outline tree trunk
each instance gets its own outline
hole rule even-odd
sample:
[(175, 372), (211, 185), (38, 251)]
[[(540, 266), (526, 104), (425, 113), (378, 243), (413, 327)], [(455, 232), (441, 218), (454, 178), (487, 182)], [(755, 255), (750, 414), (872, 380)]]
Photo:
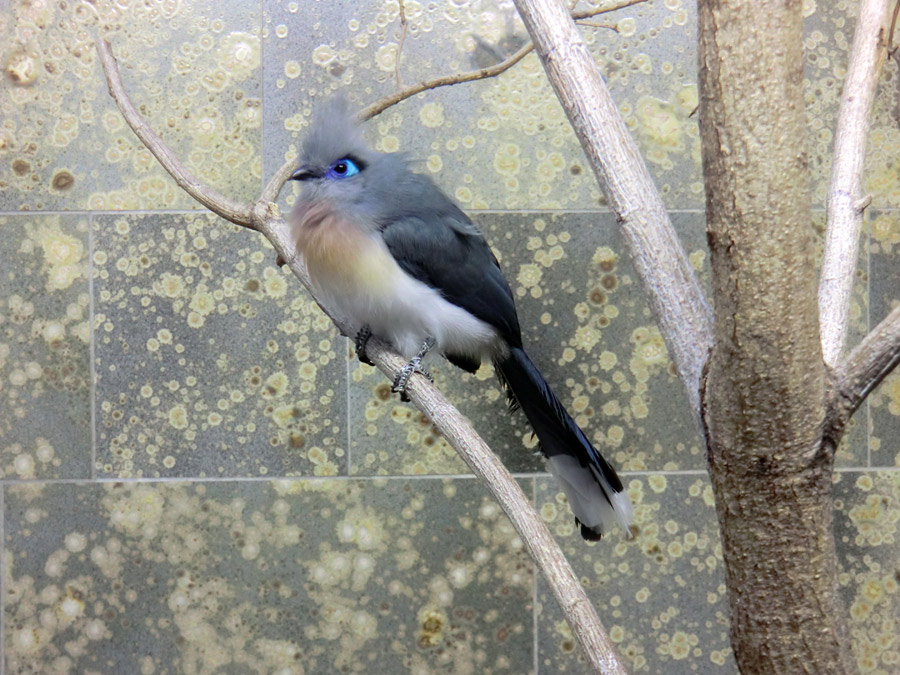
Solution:
[(715, 337), (703, 392), (703, 415), (726, 566), (732, 618), (732, 645), (742, 673), (842, 673), (853, 671), (844, 611), (836, 593), (836, 560), (832, 528), (831, 474), (835, 441), (825, 438), (826, 374), (821, 349), (811, 237), (811, 216), (803, 98), (802, 0), (701, 0), (699, 11), (700, 119), (706, 191), (708, 236), (714, 281)]

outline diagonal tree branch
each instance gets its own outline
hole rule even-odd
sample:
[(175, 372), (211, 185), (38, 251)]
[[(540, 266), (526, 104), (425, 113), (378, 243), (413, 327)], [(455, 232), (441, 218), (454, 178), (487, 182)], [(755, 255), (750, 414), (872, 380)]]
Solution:
[(113, 56), (109, 43), (104, 39), (99, 39), (96, 44), (103, 69), (106, 74), (110, 94), (119, 104), (121, 113), (140, 140), (144, 143), (180, 187), (211, 211), (235, 224), (252, 229), (250, 207), (245, 204), (241, 204), (217, 192), (202, 183), (180, 162), (174, 153), (145, 121), (125, 94), (116, 60)]
[(659, 194), (632, 138), (613, 101), (591, 54), (584, 44), (570, 14), (559, 0), (515, 0), (516, 6), (534, 42), (550, 81), (578, 137), (612, 209), (616, 213), (623, 237), (648, 296), (650, 306), (687, 393), (694, 418), (700, 428), (700, 378), (712, 341), (712, 315), (696, 276), (681, 246)]
[(878, 386), (900, 361), (900, 305), (888, 314), (844, 360), (835, 373), (834, 387), (837, 398), (838, 413), (841, 422), (845, 423), (873, 389)]
[(868, 202), (862, 193), (862, 176), (871, 111), (877, 84), (886, 53), (889, 0), (861, 0), (855, 33), (845, 80), (835, 137), (832, 171), (827, 204), (825, 249), (818, 291), (818, 301), (824, 361), (829, 365), (835, 365), (842, 353), (846, 339), (850, 302), (858, 255), (858, 246), (865, 208)]
[[(411, 400), (428, 418), (480, 479), (484, 481), (515, 527), (536, 565), (549, 585), (594, 670), (599, 673), (624, 674), (613, 647), (593, 607), (559, 546), (522, 490), (497, 457), (472, 428), (468, 422), (426, 378), (416, 373), (410, 380), (407, 392)], [(139, 115), (127, 95), (109, 43), (98, 39), (97, 47), (111, 94), (129, 125), (181, 187), (212, 211), (233, 223), (258, 231), (269, 240), (279, 255), (312, 295), (308, 274), (287, 225), (273, 201), (289, 173), (291, 163), (286, 163), (267, 184), (262, 198), (252, 205), (240, 204), (216, 192), (193, 177), (184, 167), (172, 151)], [(367, 354), (379, 369), (392, 380), (406, 363), (382, 341), (373, 338), (367, 345)], [(343, 334), (347, 336), (349, 321), (323, 307)]]

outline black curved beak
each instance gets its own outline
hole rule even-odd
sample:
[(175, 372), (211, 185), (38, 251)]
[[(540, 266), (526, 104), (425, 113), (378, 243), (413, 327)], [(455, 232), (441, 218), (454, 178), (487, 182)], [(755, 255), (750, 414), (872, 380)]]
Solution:
[(291, 180), (303, 181), (318, 177), (320, 177), (318, 172), (308, 165), (302, 165), (288, 178)]

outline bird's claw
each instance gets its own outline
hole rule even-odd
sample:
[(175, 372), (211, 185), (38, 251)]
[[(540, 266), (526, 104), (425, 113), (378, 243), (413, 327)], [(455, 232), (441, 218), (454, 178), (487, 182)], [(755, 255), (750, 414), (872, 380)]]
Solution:
[(406, 402), (410, 400), (406, 392), (409, 381), (414, 372), (418, 372), (433, 383), (433, 378), (427, 371), (420, 367), (421, 361), (435, 343), (434, 339), (428, 337), (419, 352), (402, 368), (392, 383), (391, 391), (400, 394), (401, 401)]
[(364, 325), (358, 332), (355, 338), (355, 347), (359, 361), (370, 366), (374, 366), (374, 364), (368, 356), (366, 350), (366, 346), (372, 335), (371, 331), (368, 325)]

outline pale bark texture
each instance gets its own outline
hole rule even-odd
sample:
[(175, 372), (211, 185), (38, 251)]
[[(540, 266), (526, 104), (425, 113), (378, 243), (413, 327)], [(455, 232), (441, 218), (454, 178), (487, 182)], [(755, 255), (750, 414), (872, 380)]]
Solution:
[(803, 99), (802, 0), (737, 1), (703, 0), (699, 8), (700, 119), (707, 204), (707, 227), (714, 281), (715, 337), (703, 395), (709, 461), (723, 546), (732, 619), (732, 645), (742, 673), (852, 673), (846, 615), (836, 592), (836, 561), (832, 527), (831, 478), (834, 448), (823, 432), (826, 415), (826, 376), (820, 340), (814, 263), (812, 258), (811, 217)]
[(550, 81), (578, 137), (619, 224), (623, 240), (646, 292), (650, 306), (680, 378), (685, 386), (692, 413), (696, 416), (699, 409), (699, 382), (703, 364), (706, 360), (712, 335), (710, 310), (695, 274), (681, 246), (664, 205), (640, 153), (566, 7), (560, 0), (514, 0)]
[(862, 193), (862, 173), (865, 157), (866, 143), (879, 73), (883, 64), (887, 46), (888, 0), (861, 0), (847, 75), (841, 97), (841, 105), (835, 136), (832, 170), (827, 205), (827, 222), (825, 248), (819, 285), (819, 309), (824, 357), (827, 364), (835, 366), (842, 353), (846, 338), (850, 303), (858, 256), (858, 246), (865, 208), (872, 199)]

